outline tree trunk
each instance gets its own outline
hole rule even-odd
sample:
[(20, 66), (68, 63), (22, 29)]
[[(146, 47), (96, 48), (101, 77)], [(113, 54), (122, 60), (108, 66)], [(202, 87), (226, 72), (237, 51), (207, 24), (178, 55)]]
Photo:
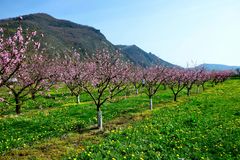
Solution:
[(204, 84), (202, 84), (202, 88), (204, 92), (205, 89)]
[(197, 93), (201, 92), (200, 91), (199, 86), (197, 86)]
[(174, 100), (176, 103), (177, 99), (177, 94), (174, 94)]
[(21, 107), (19, 97), (15, 97), (15, 101), (16, 109), (16, 114), (20, 114), (20, 109)]
[(36, 99), (35, 93), (31, 92), (31, 99), (34, 100), (35, 100), (35, 97)]
[(101, 130), (103, 130), (102, 117), (102, 112), (99, 107), (97, 113), (98, 129)]
[(112, 94), (113, 95), (112, 91), (109, 91), (110, 97), (111, 100), (113, 98)]
[(190, 90), (192, 89), (188, 88), (187, 89), (187, 96), (190, 96)]
[(150, 103), (150, 110), (152, 110), (153, 109), (152, 98), (153, 97), (149, 97)]
[(80, 104), (80, 95), (76, 95), (76, 100), (77, 104)]
[(138, 89), (136, 89), (136, 95), (138, 95)]

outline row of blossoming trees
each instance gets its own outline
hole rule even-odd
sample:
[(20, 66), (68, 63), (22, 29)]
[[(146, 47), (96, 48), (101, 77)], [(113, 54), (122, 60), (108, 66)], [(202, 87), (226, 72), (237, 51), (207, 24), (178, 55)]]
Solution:
[[(3, 29), (0, 29), (0, 88), (6, 87), (11, 93), (15, 101), (16, 113), (19, 114), (21, 109), (21, 105), (26, 98), (27, 97), (35, 98), (35, 95), (41, 92), (46, 92), (52, 85), (61, 84), (65, 84), (73, 96), (77, 97), (75, 102), (80, 103), (80, 95), (84, 92), (89, 95), (96, 106), (98, 122), (98, 127), (102, 130), (102, 115), (101, 108), (103, 104), (117, 95), (129, 86), (134, 86), (137, 95), (139, 90), (141, 87), (149, 98), (150, 109), (153, 110), (152, 99), (161, 86), (168, 87), (173, 93), (174, 101), (176, 101), (179, 93), (186, 87), (188, 97), (189, 96), (193, 85), (204, 88), (204, 84), (209, 81), (214, 85), (227, 79), (232, 73), (228, 71), (218, 72), (208, 72), (202, 69), (191, 69), (169, 68), (158, 66), (147, 68), (142, 68), (134, 66), (122, 60), (119, 52), (109, 54), (107, 50), (97, 51), (93, 55), (86, 57), (81, 60), (79, 54), (75, 52), (70, 52), (68, 58), (62, 59), (50, 59), (42, 55), (39, 49), (40, 43), (35, 40), (36, 32), (27, 33), (24, 37), (21, 25), (12, 37), (5, 37)], [(2, 97), (0, 101), (4, 102), (5, 101)]]

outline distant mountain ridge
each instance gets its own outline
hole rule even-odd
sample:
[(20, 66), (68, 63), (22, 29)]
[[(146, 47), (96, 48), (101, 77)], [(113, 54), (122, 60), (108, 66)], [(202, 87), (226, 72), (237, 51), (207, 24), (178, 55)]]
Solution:
[(141, 65), (139, 66), (147, 67), (149, 66), (161, 64), (162, 66), (171, 67), (176, 67), (176, 66), (172, 64), (161, 59), (155, 55), (151, 53), (148, 53), (143, 50), (135, 45), (129, 45), (131, 46), (123, 45), (116, 45), (123, 54), (132, 62), (136, 65)]
[(240, 68), (240, 66), (232, 66), (220, 64), (202, 64), (197, 67), (202, 67), (206, 69), (207, 70), (224, 71), (222, 70), (237, 70), (235, 69)]
[[(43, 45), (47, 50), (47, 55), (54, 57), (63, 57), (67, 56), (65, 52), (71, 52), (72, 48), (76, 49), (83, 55), (86, 53), (91, 54), (96, 52), (96, 50), (107, 49), (110, 51), (114, 51), (119, 49), (125, 57), (127, 59), (134, 64), (139, 65), (143, 67), (147, 67), (155, 65), (162, 65), (171, 67), (176, 66), (159, 58), (155, 55), (151, 53), (148, 53), (136, 46), (114, 45), (106, 39), (106, 38), (99, 30), (89, 26), (74, 23), (70, 21), (57, 19), (47, 14), (43, 13), (36, 13), (22, 16), (24, 20), (21, 22), (23, 29), (29, 28), (30, 31), (37, 31), (44, 34)], [(10, 18), (8, 19), (0, 20), (0, 27), (7, 29), (6, 34), (10, 34), (14, 32), (18, 26), (18, 18)]]

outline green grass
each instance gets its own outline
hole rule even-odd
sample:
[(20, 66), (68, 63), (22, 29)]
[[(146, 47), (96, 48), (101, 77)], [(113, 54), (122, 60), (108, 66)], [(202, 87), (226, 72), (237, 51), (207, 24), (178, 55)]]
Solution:
[(78, 159), (167, 159), (177, 159), (181, 158), (188, 159), (223, 159), (240, 159), (240, 93), (239, 80), (232, 80), (209, 89), (205, 92), (197, 96), (192, 97), (188, 99), (188, 103), (184, 103), (175, 107), (166, 107), (154, 110), (151, 117), (141, 121), (132, 124), (127, 128), (112, 131), (109, 135), (101, 140), (99, 144), (94, 144), (90, 141), (85, 142), (86, 150), (77, 156)]
[[(32, 144), (36, 141), (44, 140), (44, 139), (52, 137), (58, 137), (67, 133), (74, 132), (79, 132), (79, 130), (86, 128), (86, 127), (97, 123), (96, 114), (96, 109), (95, 105), (91, 102), (89, 97), (85, 94), (81, 95), (82, 103), (78, 105), (75, 102), (75, 97), (70, 95), (66, 90), (56, 91), (54, 90), (50, 92), (53, 97), (56, 97), (56, 99), (47, 99), (37, 95), (36, 101), (30, 100), (26, 101), (22, 107), (22, 114), (17, 116), (14, 112), (14, 106), (10, 106), (8, 110), (2, 112), (3, 117), (0, 120), (0, 153), (3, 153), (12, 149), (19, 147), (23, 147), (26, 145)], [(118, 97), (116, 98), (123, 98), (122, 100), (115, 102), (110, 103), (106, 103), (102, 108), (103, 114), (103, 122), (106, 123), (110, 120), (124, 114), (127, 115), (134, 113), (140, 112), (148, 109), (148, 98), (144, 95), (140, 95), (136, 98), (134, 95), (128, 98)], [(38, 109), (40, 104), (42, 109)], [(63, 96), (62, 93), (66, 93)]]
[[(207, 83), (207, 90), (200, 94), (195, 94), (196, 88), (193, 88), (193, 96), (186, 98), (186, 91), (181, 92), (177, 103), (173, 102), (172, 94), (170, 90), (160, 90), (157, 95), (153, 98), (153, 112), (145, 119), (130, 123), (128, 127), (124, 125), (122, 129), (114, 129), (99, 136), (99, 140), (95, 141), (91, 139), (79, 142), (84, 145), (84, 153), (78, 150), (71, 153), (65, 153), (64, 159), (70, 159), (74, 158), (83, 159), (174, 159), (182, 158), (189, 159), (239, 159), (240, 145), (240, 105), (240, 95), (239, 80), (230, 80), (213, 88)], [(49, 92), (55, 99), (48, 99), (38, 96), (35, 101), (29, 100), (22, 106), (22, 115), (16, 116), (14, 112), (14, 106), (10, 105), (1, 112), (0, 123), (0, 153), (3, 155), (8, 154), (11, 149), (19, 150), (25, 147), (37, 149), (39, 144), (45, 144), (55, 138), (59, 138), (72, 133), (78, 136), (82, 134), (80, 130), (96, 123), (96, 107), (86, 93), (81, 96), (82, 103), (79, 105), (75, 105), (75, 98), (70, 95), (66, 88), (61, 88), (57, 90), (54, 88)], [(138, 113), (144, 114), (148, 108), (149, 104), (147, 96), (143, 94), (136, 95), (127, 93), (129, 97), (125, 98), (125, 92), (115, 99), (123, 99), (119, 101), (108, 102), (102, 107), (103, 113), (104, 126), (112, 120), (121, 117)], [(65, 144), (60, 141), (59, 144)]]

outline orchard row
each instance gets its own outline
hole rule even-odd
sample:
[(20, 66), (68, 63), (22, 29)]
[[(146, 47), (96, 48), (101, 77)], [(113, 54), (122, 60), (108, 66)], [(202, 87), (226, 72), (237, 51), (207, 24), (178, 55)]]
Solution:
[[(172, 90), (174, 102), (176, 101), (179, 93), (185, 88), (187, 89), (187, 94), (189, 97), (193, 85), (204, 88), (204, 84), (209, 81), (214, 85), (227, 79), (232, 74), (230, 71), (214, 72), (208, 72), (201, 68), (197, 69), (193, 68), (189, 69), (177, 68), (169, 68), (161, 66), (157, 66), (146, 68), (137, 67), (127, 62), (122, 60), (123, 59), (118, 52), (114, 53), (110, 53), (106, 50), (96, 51), (96, 53), (84, 58), (80, 58), (79, 54), (71, 51), (65, 59), (50, 59), (42, 54), (43, 50), (40, 50), (40, 43), (36, 39), (36, 32), (31, 32), (27, 34), (23, 34), (21, 24), (14, 35), (10, 37), (5, 37), (3, 29), (0, 29), (0, 88), (6, 88), (15, 101), (16, 113), (19, 114), (21, 110), (21, 105), (29, 94), (34, 100), (36, 94), (45, 94), (54, 85), (65, 84), (70, 91), (76, 98), (76, 102), (80, 104), (80, 96), (84, 91), (88, 94), (96, 105), (98, 121), (98, 127), (102, 130), (102, 115), (101, 108), (105, 102), (117, 95), (131, 85), (135, 88), (137, 94), (141, 86), (149, 98), (149, 106), (151, 110), (153, 109), (152, 100), (153, 97), (161, 86), (167, 87)], [(0, 97), (0, 102), (6, 103), (4, 97)]]

